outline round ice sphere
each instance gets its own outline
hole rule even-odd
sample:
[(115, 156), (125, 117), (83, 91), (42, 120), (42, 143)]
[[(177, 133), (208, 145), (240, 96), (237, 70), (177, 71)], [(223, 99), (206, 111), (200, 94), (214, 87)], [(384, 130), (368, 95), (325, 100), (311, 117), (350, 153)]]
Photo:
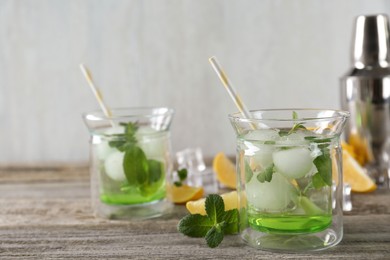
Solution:
[(290, 148), (292, 149), (280, 150), (273, 153), (273, 161), (277, 171), (284, 175), (286, 177), (291, 179), (295, 179), (300, 178), (304, 176), (312, 169), (313, 165), (313, 159), (311, 156), (311, 152), (306, 148)]
[[(109, 146), (109, 139), (108, 141), (107, 137), (103, 137), (101, 138), (100, 139), (100, 143), (96, 144), (96, 147), (97, 155), (100, 160), (104, 160), (106, 158), (112, 153), (118, 150)], [(103, 131), (102, 135), (107, 136), (109, 136), (115, 134), (120, 134), (124, 133), (124, 127), (120, 126), (114, 126), (116, 127), (109, 128)]]
[(303, 145), (307, 145), (309, 142), (306, 140), (305, 139), (306, 134), (302, 132), (298, 132), (296, 133), (292, 133), (288, 135), (284, 136), (278, 140), (277, 141), (276, 143), (279, 145), (294, 146)]
[(295, 195), (293, 188), (291, 184), (287, 179), (277, 172), (274, 172), (271, 181), (262, 183), (258, 181), (256, 177), (252, 178), (250, 182), (246, 184), (246, 194), (248, 203), (258, 210), (264, 211), (283, 212), (288, 211), (288, 206)]
[(265, 145), (261, 146), (263, 147), (259, 147), (259, 150), (251, 157), (250, 158), (250, 164), (252, 168), (252, 169), (259, 168), (265, 168), (269, 166), (273, 163), (273, 153), (275, 148), (273, 147), (269, 147)]
[(117, 149), (110, 147), (108, 141), (102, 140), (101, 143), (97, 144), (96, 143), (96, 147), (97, 155), (100, 160), (104, 160), (106, 158), (112, 153), (116, 151), (117, 151)]
[(126, 178), (123, 167), (123, 163), (124, 153), (117, 151), (112, 153), (105, 159), (104, 165), (106, 173), (110, 178), (116, 181), (124, 181)]
[(166, 145), (166, 139), (167, 137), (165, 133), (157, 131), (149, 127), (140, 127), (136, 133), (136, 137), (138, 142), (139, 147), (143, 150), (148, 159), (153, 159), (164, 158), (167, 150)]
[(254, 130), (250, 132), (245, 135), (244, 139), (248, 140), (269, 141), (274, 141), (279, 139), (280, 138), (279, 134), (277, 130), (269, 129), (262, 129), (260, 130)]

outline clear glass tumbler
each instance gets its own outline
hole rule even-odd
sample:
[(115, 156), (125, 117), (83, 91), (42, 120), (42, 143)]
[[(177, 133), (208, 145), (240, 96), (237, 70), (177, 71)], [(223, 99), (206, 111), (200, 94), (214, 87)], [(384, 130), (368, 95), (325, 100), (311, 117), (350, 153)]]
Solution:
[(343, 234), (343, 224), (342, 220), (343, 208), (342, 204), (343, 194), (341, 146), (339, 138), (349, 114), (343, 111), (307, 109), (279, 109), (275, 110), (261, 110), (251, 111), (251, 119), (244, 118), (240, 113), (228, 115), (237, 135), (237, 165), (240, 218), (240, 233), (243, 240), (250, 245), (259, 249), (293, 251), (321, 250), (336, 245), (341, 241)]
[(92, 205), (96, 216), (112, 219), (124, 219), (149, 218), (156, 217), (169, 212), (171, 205), (166, 199), (166, 184), (171, 176), (172, 166), (170, 135), (169, 131), (174, 111), (168, 108), (124, 108), (122, 109), (112, 109), (112, 117), (107, 117), (101, 112), (97, 111), (83, 114), (83, 118), (91, 134), (90, 143), (91, 150), (90, 159), (91, 187)]

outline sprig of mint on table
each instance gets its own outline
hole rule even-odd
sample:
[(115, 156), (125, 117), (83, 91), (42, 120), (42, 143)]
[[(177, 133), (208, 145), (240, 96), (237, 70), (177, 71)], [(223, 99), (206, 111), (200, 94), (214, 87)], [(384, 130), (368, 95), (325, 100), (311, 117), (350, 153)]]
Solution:
[(156, 191), (159, 187), (159, 185), (152, 185), (164, 179), (162, 177), (164, 173), (164, 164), (159, 161), (147, 158), (143, 150), (138, 145), (135, 135), (139, 127), (136, 122), (120, 123), (120, 125), (124, 127), (124, 133), (111, 135), (118, 139), (109, 141), (109, 146), (115, 148), (124, 153), (123, 166), (124, 172), (129, 186), (135, 186), (139, 188), (143, 196), (148, 196)]
[(207, 245), (211, 248), (217, 247), (222, 241), (225, 235), (230, 234), (234, 234), (238, 232), (238, 210), (236, 209), (225, 211), (225, 206), (222, 197), (216, 194), (211, 194), (207, 196), (205, 203), (206, 216), (198, 214), (190, 214), (181, 219), (178, 225), (178, 231), (189, 237), (205, 237)]

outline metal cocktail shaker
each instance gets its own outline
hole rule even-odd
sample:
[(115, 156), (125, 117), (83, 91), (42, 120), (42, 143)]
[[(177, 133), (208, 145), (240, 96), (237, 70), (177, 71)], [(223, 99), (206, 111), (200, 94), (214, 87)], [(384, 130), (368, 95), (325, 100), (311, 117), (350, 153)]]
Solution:
[(351, 114), (349, 122), (346, 127), (345, 135), (347, 142), (355, 147), (359, 154), (359, 161), (362, 162), (370, 175), (376, 182), (379, 187), (389, 187), (390, 115), (390, 54), (389, 31), (389, 20), (387, 15), (379, 14), (378, 15), (360, 16), (356, 17), (355, 30), (353, 40), (352, 57), (353, 67), (341, 79), (341, 102), (343, 110), (348, 110)]

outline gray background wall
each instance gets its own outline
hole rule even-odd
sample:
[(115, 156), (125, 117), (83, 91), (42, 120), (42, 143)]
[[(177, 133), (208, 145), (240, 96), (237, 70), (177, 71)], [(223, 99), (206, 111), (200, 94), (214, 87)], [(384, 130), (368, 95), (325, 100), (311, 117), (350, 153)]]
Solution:
[(140, 1), (109, 0), (101, 1), (56, 0), (28, 1), (16, 0), (0, 0), (0, 164), (67, 162), (86, 162), (88, 158), (88, 132), (81, 119), (81, 113), (98, 108), (97, 104), (79, 70), (79, 63), (84, 62), (89, 66), (110, 107), (137, 106), (169, 106), (177, 109), (172, 128), (173, 151), (198, 146), (203, 149), (205, 156), (212, 156), (219, 151), (234, 154), (235, 138), (226, 114), (237, 111), (208, 63), (208, 57), (216, 54), (249, 108), (306, 107), (339, 108), (338, 78), (346, 71), (350, 63), (349, 51), (354, 17), (359, 14), (390, 13), (390, 1), (383, 0), (359, 1), (353, 0), (331, 1), (307, 0), (256, 0), (250, 1), (202, 0), (172, 0)]

